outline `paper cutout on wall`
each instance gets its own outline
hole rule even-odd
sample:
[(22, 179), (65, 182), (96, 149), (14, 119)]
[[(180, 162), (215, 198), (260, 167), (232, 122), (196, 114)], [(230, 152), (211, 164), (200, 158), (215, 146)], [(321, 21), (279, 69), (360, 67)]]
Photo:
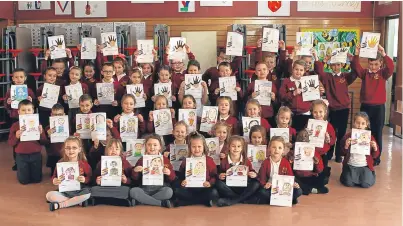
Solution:
[(71, 1), (56, 1), (55, 4), (55, 15), (71, 15), (72, 13), (72, 9), (71, 11), (72, 6), (70, 5), (72, 5)]
[(18, 4), (18, 10), (50, 10), (51, 8), (50, 1), (19, 1)]
[(193, 1), (178, 1), (178, 12), (195, 12), (195, 2)]
[(297, 4), (297, 11), (302, 12), (361, 12), (361, 1), (298, 1)]
[(107, 17), (107, 10), (106, 1), (75, 1), (74, 13), (76, 18), (84, 18), (103, 17)]
[(288, 1), (258, 1), (258, 16), (290, 16), (290, 2)]

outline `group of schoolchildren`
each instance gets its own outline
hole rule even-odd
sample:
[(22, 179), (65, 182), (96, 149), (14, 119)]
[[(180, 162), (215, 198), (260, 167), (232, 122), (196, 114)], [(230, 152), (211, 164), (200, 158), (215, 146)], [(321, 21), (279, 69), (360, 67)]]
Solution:
[[(231, 63), (222, 51), (217, 57), (218, 65), (205, 71), (202, 77), (201, 85), (203, 90), (201, 100), (185, 94), (184, 74), (201, 74), (200, 65), (186, 45), (189, 60), (186, 70), (182, 60), (169, 60), (169, 55), (165, 54), (162, 66), (154, 50), (154, 63), (136, 64), (138, 53), (134, 53), (133, 62), (134, 68), (130, 71), (124, 57), (115, 57), (110, 64), (99, 51), (96, 63), (81, 61), (82, 67), (73, 66), (67, 69), (63, 60), (54, 60), (51, 67), (45, 68), (43, 76), (44, 82), (61, 86), (59, 102), (50, 109), (39, 107), (40, 125), (40, 141), (19, 141), (25, 127), (19, 128), (18, 115), (33, 114), (35, 108), (42, 98), (42, 85), (35, 94), (30, 88), (28, 99), (20, 102), (17, 110), (11, 109), (11, 99), (8, 91), (5, 104), (14, 123), (11, 127), (8, 143), (13, 147), (18, 180), (21, 184), (38, 183), (42, 181), (42, 168), (41, 145), (45, 145), (47, 154), (47, 167), (51, 168), (52, 182), (56, 187), (66, 178), (57, 177), (56, 162), (79, 162), (80, 175), (77, 179), (81, 184), (81, 190), (72, 192), (49, 191), (46, 195), (51, 211), (77, 205), (85, 206), (89, 204), (114, 203), (122, 200), (129, 205), (150, 205), (168, 207), (201, 204), (208, 206), (230, 206), (238, 203), (259, 204), (270, 204), (272, 180), (274, 174), (295, 176), (293, 195), (293, 205), (301, 194), (324, 194), (329, 192), (327, 185), (330, 174), (328, 163), (335, 152), (336, 162), (344, 162), (340, 182), (346, 186), (359, 186), (367, 188), (375, 183), (374, 167), (380, 163), (380, 154), (382, 150), (382, 124), (385, 111), (384, 104), (386, 100), (385, 81), (393, 74), (393, 62), (380, 45), (377, 59), (368, 59), (369, 69), (363, 69), (359, 62), (359, 46), (355, 51), (355, 56), (349, 55), (352, 69), (350, 73), (341, 72), (342, 63), (328, 59), (332, 73), (325, 73), (323, 63), (319, 61), (316, 51), (312, 49), (312, 56), (303, 56), (294, 61), (295, 48), (291, 55), (287, 56), (284, 41), (279, 42), (279, 53), (262, 53), (260, 40), (257, 48), (255, 72), (246, 91), (237, 86), (238, 101), (233, 101), (230, 97), (220, 96), (219, 77), (239, 76), (237, 70), (243, 58), (235, 57)], [(126, 159), (127, 154), (120, 139), (119, 128), (119, 118), (124, 115), (139, 116), (139, 137), (145, 137), (145, 155), (163, 155), (164, 186), (148, 186), (142, 184), (143, 161), (141, 157), (133, 167)], [(306, 127), (309, 118), (329, 121), (323, 148), (315, 148), (313, 171), (293, 171), (294, 152), (293, 148), (294, 142), (308, 142), (313, 131)], [(371, 155), (350, 154), (351, 132), (346, 133), (350, 104), (348, 88), (358, 77), (362, 80), (361, 93), (361, 111), (352, 118), (353, 128), (371, 130)], [(187, 144), (189, 151), (188, 157), (206, 157), (206, 180), (201, 188), (186, 187), (186, 158), (182, 163), (178, 171), (174, 171), (169, 158), (169, 144)], [(210, 132), (190, 132), (186, 122), (176, 120), (179, 108), (195, 109), (208, 104), (218, 107), (218, 120)], [(106, 140), (81, 139), (76, 129), (75, 114), (89, 114), (93, 112), (106, 112), (107, 136)], [(261, 118), (261, 124), (253, 126), (249, 133), (249, 145), (267, 145), (267, 158), (262, 162), (259, 172), (255, 171), (247, 154), (247, 142), (242, 136), (241, 124), (237, 117), (241, 109), (236, 104), (245, 101), (245, 116)], [(100, 161), (102, 156), (121, 156), (123, 169), (120, 187), (100, 187), (102, 175)], [(50, 136), (54, 131), (48, 117), (65, 115), (67, 110), (69, 115), (71, 136), (62, 143), (50, 143)], [(313, 101), (302, 101), (301, 76), (317, 74), (321, 82), (320, 93), (325, 98)], [(155, 134), (153, 110), (167, 109), (172, 100), (172, 135), (162, 136)], [(231, 166), (246, 165), (248, 169), (248, 187), (230, 187), (226, 185), (226, 172)], [(261, 106), (255, 98), (257, 94), (254, 88), (254, 80), (272, 80), (271, 106)], [(79, 98), (79, 109), (68, 109), (64, 86), (81, 82), (84, 94)], [(110, 105), (101, 105), (97, 98), (96, 83), (114, 83), (115, 101)], [(126, 84), (144, 84), (145, 108), (135, 108), (136, 99), (133, 94), (126, 94)], [(221, 163), (217, 166), (208, 153), (205, 137), (218, 137)], [(154, 83), (172, 83), (172, 97), (170, 101), (164, 95), (154, 95), (153, 88)], [(277, 136), (270, 139), (270, 128), (289, 128), (289, 141)], [(27, 78), (23, 69), (18, 69), (13, 72), (12, 80), (14, 85), (24, 84)], [(71, 62), (71, 54), (68, 50), (67, 56)], [(45, 62), (50, 57), (46, 51)], [(198, 117), (198, 127), (202, 120)], [(315, 68), (311, 72), (312, 62)]]

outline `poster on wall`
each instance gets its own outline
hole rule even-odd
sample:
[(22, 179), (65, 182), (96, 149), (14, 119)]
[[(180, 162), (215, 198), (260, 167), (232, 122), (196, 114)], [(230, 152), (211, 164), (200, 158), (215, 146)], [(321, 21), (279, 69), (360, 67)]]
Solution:
[[(333, 42), (333, 49), (334, 50), (337, 45), (339, 48), (343, 48), (347, 47), (350, 54), (354, 55), (355, 47), (359, 43), (360, 37), (360, 30), (357, 28), (331, 28), (327, 29), (319, 28), (300, 28), (301, 32), (313, 32), (314, 39), (313, 42), (313, 46), (320, 49), (320, 43), (326, 43)], [(319, 60), (324, 63), (324, 71), (330, 73), (332, 72), (329, 64), (325, 59), (325, 54), (323, 54), (323, 59), (319, 52)], [(347, 61), (341, 65), (341, 72), (348, 72), (351, 70), (350, 63), (349, 59), (347, 57)], [(326, 48), (326, 45), (323, 46)]]
[(258, 16), (290, 16), (290, 1), (258, 1)]
[(361, 1), (298, 1), (297, 6), (297, 11), (302, 12), (361, 12)]
[(72, 5), (71, 1), (55, 1), (55, 15), (71, 15), (72, 13)]
[(86, 18), (103, 17), (107, 17), (107, 10), (106, 1), (75, 1), (74, 12), (74, 16), (77, 18)]
[(51, 6), (50, 1), (19, 1), (18, 4), (18, 10), (50, 10), (51, 8)]
[(178, 1), (178, 12), (195, 12), (195, 1)]
[(233, 6), (233, 1), (200, 1), (200, 6)]

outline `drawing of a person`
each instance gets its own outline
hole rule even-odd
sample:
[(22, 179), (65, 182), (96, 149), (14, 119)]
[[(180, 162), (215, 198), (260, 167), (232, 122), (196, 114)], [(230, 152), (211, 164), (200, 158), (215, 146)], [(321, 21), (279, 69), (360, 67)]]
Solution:
[(153, 158), (151, 161), (150, 168), (151, 166), (151, 175), (161, 175), (162, 173), (163, 164), (162, 163), (162, 159), (159, 157), (155, 157), (157, 158)]
[(188, 154), (186, 149), (182, 149), (178, 151), (176, 159), (179, 161), (181, 161), (186, 158), (187, 154)]
[(38, 129), (35, 128), (35, 121), (34, 119), (30, 119), (28, 122), (28, 128), (27, 132), (34, 132)]
[(111, 163), (110, 176), (119, 176), (119, 171), (117, 167), (117, 162), (115, 161), (111, 161)]
[(202, 176), (205, 172), (205, 166), (203, 162), (198, 162), (195, 166), (193, 170), (193, 176)]
[(368, 145), (370, 143), (370, 139), (371, 139), (368, 132), (363, 132), (365, 133), (361, 133), (358, 139), (358, 144), (361, 145)]
[(66, 169), (65, 174), (65, 178), (67, 178), (67, 180), (74, 180), (74, 175), (75, 171), (73, 167), (68, 167), (70, 168)]
[(188, 116), (189, 126), (192, 127), (194, 126), (195, 118), (195, 112), (191, 111), (191, 113), (190, 111)]
[(291, 195), (291, 191), (292, 187), (290, 183), (284, 183), (283, 186), (281, 195), (291, 196), (289, 195)]
[(104, 116), (100, 114), (96, 115), (96, 131), (100, 132), (104, 132), (106, 128), (105, 127), (105, 116)]
[(216, 153), (216, 148), (217, 146), (215, 142), (214, 141), (210, 141), (208, 145), (209, 153), (208, 155), (210, 156), (214, 156)]
[(304, 147), (303, 150), (305, 156), (307, 157), (311, 156), (313, 149), (312, 151), (311, 147)]
[(317, 125), (315, 129), (314, 137), (319, 137), (320, 133), (322, 129), (322, 125)]
[(89, 130), (90, 128), (90, 117), (86, 117), (84, 120), (84, 129)]
[(169, 112), (164, 111), (160, 112), (157, 116), (156, 127), (158, 127), (162, 125), (166, 125), (169, 121), (170, 117), (168, 113)]
[(24, 88), (23, 87), (19, 87), (17, 90), (17, 98), (15, 99), (21, 100), (19, 99), (24, 99), (26, 97), (27, 93), (26, 93)]
[(258, 150), (256, 153), (256, 159), (259, 163), (264, 161), (265, 159), (265, 150)]
[(129, 118), (127, 122), (127, 132), (130, 133), (135, 133), (137, 128), (136, 120), (133, 118)]
[(142, 155), (142, 150), (144, 145), (142, 144), (144, 143), (136, 143), (135, 146), (135, 151), (134, 156), (137, 157), (141, 157)]
[(205, 122), (209, 124), (215, 124), (216, 122), (217, 110), (213, 108), (211, 110), (210, 108), (206, 114), (205, 121)]
[(58, 125), (57, 132), (60, 133), (64, 133), (64, 124), (65, 120), (63, 118), (59, 118), (58, 121)]
[(289, 142), (289, 138), (288, 133), (285, 132), (281, 134), (281, 136), (284, 140), (284, 141), (288, 143)]
[(249, 127), (249, 129), (256, 125), (259, 125), (259, 121), (257, 120), (251, 120), (249, 123), (248, 129)]

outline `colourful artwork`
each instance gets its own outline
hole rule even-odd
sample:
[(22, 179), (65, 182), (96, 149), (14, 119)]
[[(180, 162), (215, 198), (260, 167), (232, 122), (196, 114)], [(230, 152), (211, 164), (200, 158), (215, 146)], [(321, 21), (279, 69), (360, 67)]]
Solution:
[[(348, 47), (351, 54), (354, 55), (355, 48), (356, 44), (359, 44), (360, 36), (360, 30), (356, 28), (351, 28), (329, 29), (325, 29), (325, 30), (321, 28), (317, 29), (307, 28), (301, 28), (300, 30), (304, 32), (314, 32), (314, 47), (320, 48), (320, 43), (336, 42), (340, 43), (340, 47)], [(326, 63), (328, 59), (324, 58), (326, 57), (324, 54), (323, 58), (319, 55), (319, 60), (325, 63), (324, 67), (325, 72), (331, 72), (330, 66)], [(347, 58), (347, 62), (344, 64), (342, 64), (341, 72), (349, 72), (351, 69), (349, 60)]]

